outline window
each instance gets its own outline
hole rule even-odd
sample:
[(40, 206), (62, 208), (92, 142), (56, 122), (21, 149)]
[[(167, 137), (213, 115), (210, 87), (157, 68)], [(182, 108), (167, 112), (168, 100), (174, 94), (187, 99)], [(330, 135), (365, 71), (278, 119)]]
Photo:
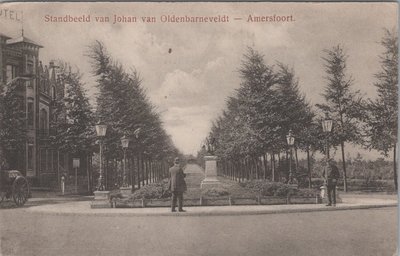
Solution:
[(48, 114), (46, 110), (45, 109), (41, 109), (40, 114), (40, 119), (39, 128), (43, 134), (47, 134), (48, 128)]
[(27, 62), (26, 69), (26, 73), (29, 74), (34, 74), (34, 68), (33, 61), (29, 60)]
[(47, 162), (47, 154), (46, 149), (42, 149), (44, 148), (40, 149), (40, 169), (42, 172), (46, 172)]
[(6, 68), (6, 80), (7, 84), (9, 82), (16, 77), (16, 67), (12, 65), (7, 65)]
[(52, 86), (51, 89), (51, 96), (54, 101), (56, 98), (56, 91), (55, 86)]
[(27, 87), (28, 87), (32, 88), (32, 84), (31, 80), (29, 80), (25, 81), (26, 88)]
[(33, 126), (34, 124), (34, 103), (32, 98), (28, 98), (27, 107), (27, 122), (28, 126)]

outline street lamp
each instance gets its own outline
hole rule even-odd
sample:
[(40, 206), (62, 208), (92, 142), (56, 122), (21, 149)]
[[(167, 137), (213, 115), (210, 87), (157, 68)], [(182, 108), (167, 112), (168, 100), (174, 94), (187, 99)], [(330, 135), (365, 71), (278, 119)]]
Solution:
[(122, 148), (123, 148), (124, 157), (123, 174), (123, 182), (122, 186), (124, 187), (128, 187), (127, 179), (126, 164), (126, 151), (129, 146), (129, 142), (130, 142), (129, 138), (128, 138), (124, 135), (121, 139)]
[(105, 137), (107, 129), (107, 125), (104, 124), (100, 122), (95, 126), (97, 135), (99, 137), (100, 151), (100, 172), (98, 180), (97, 190), (100, 191), (105, 191), (104, 180), (103, 159), (103, 138)]
[[(138, 189), (141, 187), (140, 180), (140, 172), (141, 166), (139, 160), (141, 160), (141, 154), (140, 143), (139, 138), (141, 134), (141, 128), (138, 128), (133, 132), (134, 136), (136, 142), (139, 147), (138, 152), (136, 157), (137, 175), (137, 187)], [(135, 185), (133, 180), (132, 185), (132, 187), (131, 192), (133, 193), (135, 189)], [(132, 176), (134, 180), (134, 170)]]
[(294, 144), (295, 139), (292, 133), (292, 130), (289, 130), (289, 134), (286, 136), (288, 147), (289, 145), (290, 150), (290, 154), (289, 169), (289, 184), (292, 184), (293, 182), (292, 164), (292, 148)]
[(325, 118), (322, 122), (322, 125), (323, 131), (326, 135), (326, 156), (328, 160), (329, 158), (329, 150), (328, 137), (330, 132), (331, 132), (333, 124), (333, 120), (329, 118), (329, 117), (328, 113), (325, 113)]
[[(328, 164), (328, 161), (330, 157), (329, 154), (329, 143), (328, 139), (329, 137), (329, 133), (332, 131), (333, 121), (329, 116), (327, 112), (325, 112), (325, 119), (322, 121), (322, 125), (323, 131), (325, 134), (326, 154), (326, 164)], [(325, 177), (327, 181), (328, 172), (325, 172), (326, 177)]]

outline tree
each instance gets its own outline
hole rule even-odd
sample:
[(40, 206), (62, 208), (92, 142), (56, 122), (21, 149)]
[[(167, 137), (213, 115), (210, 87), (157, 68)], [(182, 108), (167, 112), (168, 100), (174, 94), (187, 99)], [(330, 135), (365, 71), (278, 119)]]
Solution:
[(359, 143), (361, 139), (361, 132), (358, 125), (357, 114), (357, 107), (360, 105), (361, 99), (359, 91), (352, 91), (353, 80), (352, 77), (347, 74), (347, 67), (346, 63), (348, 58), (342, 46), (338, 45), (330, 49), (324, 50), (325, 56), (323, 57), (327, 84), (322, 95), (326, 103), (322, 104), (317, 104), (317, 107), (324, 112), (329, 113), (330, 117), (334, 120), (334, 125), (331, 140), (332, 145), (340, 145), (341, 147), (344, 182), (344, 191), (347, 192), (347, 180), (344, 143), (347, 142)]
[(23, 159), (23, 155), (25, 151), (26, 133), (26, 118), (24, 98), (22, 94), (24, 83), (15, 80), (5, 85), (0, 85), (1, 90), (0, 103), (0, 140), (1, 150), (4, 158), (0, 164), (4, 167), (19, 169), (23, 169), (23, 164), (17, 159)]
[(94, 124), (93, 115), (88, 98), (85, 94), (81, 80), (81, 74), (78, 72), (72, 72), (68, 64), (60, 62), (59, 64), (60, 70), (60, 75), (65, 87), (64, 89), (65, 95), (64, 93), (57, 95), (58, 100), (55, 103), (52, 121), (50, 124), (51, 128), (57, 131), (53, 137), (53, 143), (59, 150), (71, 153), (76, 155), (84, 152), (86, 153), (90, 152), (93, 144), (94, 133), (93, 130)]
[(177, 156), (179, 152), (175, 147), (164, 129), (160, 118), (154, 106), (148, 98), (145, 91), (142, 86), (142, 80), (137, 71), (133, 69), (127, 72), (121, 64), (113, 59), (106, 49), (102, 42), (97, 41), (90, 46), (88, 55), (92, 63), (93, 73), (97, 79), (97, 85), (99, 92), (97, 99), (96, 118), (107, 124), (107, 134), (104, 140), (106, 146), (105, 155), (107, 161), (111, 161), (114, 166), (123, 158), (120, 139), (124, 135), (134, 141), (130, 145), (132, 161), (135, 153), (136, 157), (136, 166), (143, 165), (143, 161), (147, 161), (145, 165), (150, 161), (157, 159), (159, 160)]
[[(311, 125), (314, 114), (298, 88), (298, 81), (293, 69), (281, 63), (277, 63), (278, 71), (264, 62), (264, 56), (249, 47), (248, 51), (244, 54), (239, 73), (242, 81), (234, 96), (228, 98), (226, 111), (214, 122), (208, 137), (218, 138), (218, 145), (215, 153), (222, 158), (236, 160), (243, 158), (251, 159), (251, 162), (258, 161), (262, 157), (264, 165), (264, 177), (266, 177), (266, 153), (273, 155), (278, 154), (287, 149), (286, 136), (291, 128), (297, 135)], [(274, 170), (271, 175), (274, 177)], [(299, 140), (300, 144), (304, 142)]]
[(398, 125), (398, 38), (397, 34), (386, 29), (383, 37), (380, 43), (384, 49), (383, 53), (380, 55), (381, 71), (375, 74), (376, 81), (374, 84), (377, 90), (377, 98), (368, 102), (367, 107), (367, 115), (365, 120), (368, 125), (368, 134), (370, 138), (368, 147), (381, 151), (386, 157), (390, 151), (393, 150), (393, 165), (394, 181), (396, 189), (398, 188), (397, 180), (396, 161), (397, 123)]
[(251, 48), (249, 48), (243, 59), (239, 73), (242, 79), (241, 85), (237, 92), (237, 109), (240, 114), (236, 117), (242, 124), (243, 129), (241, 134), (241, 141), (246, 145), (242, 145), (247, 149), (247, 155), (260, 156), (276, 142), (276, 137), (273, 132), (277, 121), (277, 115), (274, 115), (275, 106), (274, 103), (275, 93), (272, 87), (276, 84), (277, 78), (272, 66), (265, 65), (264, 56)]

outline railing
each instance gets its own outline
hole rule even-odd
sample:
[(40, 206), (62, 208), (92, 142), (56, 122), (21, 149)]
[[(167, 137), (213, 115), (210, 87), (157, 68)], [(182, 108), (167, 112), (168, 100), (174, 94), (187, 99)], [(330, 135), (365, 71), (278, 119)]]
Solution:
[(52, 129), (38, 129), (37, 132), (37, 136), (43, 139), (44, 138), (48, 138), (50, 136), (55, 136), (56, 134), (56, 130)]

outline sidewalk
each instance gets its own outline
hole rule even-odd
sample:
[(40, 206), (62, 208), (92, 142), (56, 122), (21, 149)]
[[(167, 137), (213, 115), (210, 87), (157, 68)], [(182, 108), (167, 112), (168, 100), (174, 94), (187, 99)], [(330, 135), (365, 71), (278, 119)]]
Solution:
[(243, 215), (269, 214), (284, 213), (291, 213), (325, 211), (350, 210), (359, 209), (366, 209), (386, 207), (397, 207), (397, 200), (393, 197), (369, 197), (365, 196), (361, 197), (351, 195), (343, 197), (343, 203), (338, 204), (336, 207), (327, 207), (322, 204), (300, 204), (278, 205), (262, 205), (240, 206), (206, 206), (186, 207), (184, 213), (172, 213), (168, 207), (152, 208), (116, 208), (94, 209), (90, 207), (91, 201), (94, 197), (43, 198), (45, 199), (30, 199), (26, 206), (23, 210), (34, 213), (50, 214), (57, 215), (87, 215), (110, 216), (200, 216)]

